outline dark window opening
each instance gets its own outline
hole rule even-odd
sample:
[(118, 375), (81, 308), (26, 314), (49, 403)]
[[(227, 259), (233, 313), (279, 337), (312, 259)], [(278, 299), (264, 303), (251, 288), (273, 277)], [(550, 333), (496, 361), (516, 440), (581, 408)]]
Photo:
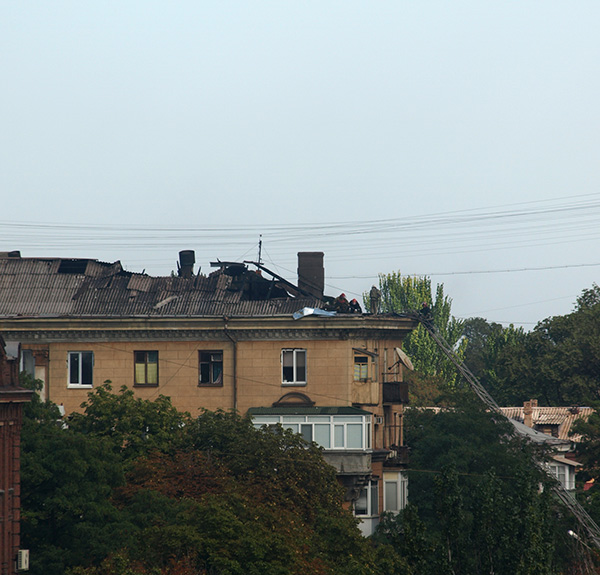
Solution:
[(223, 356), (222, 351), (199, 351), (199, 385), (210, 385), (219, 386), (223, 384)]

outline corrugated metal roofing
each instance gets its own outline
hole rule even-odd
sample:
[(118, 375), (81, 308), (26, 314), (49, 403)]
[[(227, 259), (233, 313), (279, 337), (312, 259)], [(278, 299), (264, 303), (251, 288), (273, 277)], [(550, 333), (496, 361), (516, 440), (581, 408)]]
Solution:
[(207, 276), (183, 277), (154, 277), (124, 271), (120, 263), (105, 263), (94, 260), (63, 260), (59, 259), (0, 257), (0, 317), (47, 317), (70, 316), (76, 317), (191, 316), (259, 316), (290, 315), (304, 307), (320, 307), (321, 301), (313, 297), (292, 297), (282, 290), (280, 285), (248, 270), (243, 275), (228, 275), (225, 267)]

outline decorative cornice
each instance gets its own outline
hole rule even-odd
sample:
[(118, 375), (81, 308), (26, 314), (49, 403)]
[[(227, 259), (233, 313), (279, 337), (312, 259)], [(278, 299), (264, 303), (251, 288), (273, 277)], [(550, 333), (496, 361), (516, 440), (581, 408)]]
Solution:
[(25, 403), (31, 401), (34, 391), (14, 386), (0, 386), (0, 404), (7, 404)]
[[(107, 330), (90, 329), (88, 330), (24, 330), (15, 331), (3, 330), (2, 333), (7, 340), (14, 340), (23, 343), (47, 343), (68, 342), (80, 340), (97, 341), (217, 341), (228, 340), (225, 329), (198, 330), (194, 329), (166, 330), (157, 329), (149, 330)], [(363, 339), (402, 339), (407, 333), (401, 330), (393, 331), (389, 330), (365, 329), (306, 329), (302, 330), (280, 329), (252, 329), (234, 330), (228, 329), (227, 333), (237, 341), (274, 340), (340, 340)]]

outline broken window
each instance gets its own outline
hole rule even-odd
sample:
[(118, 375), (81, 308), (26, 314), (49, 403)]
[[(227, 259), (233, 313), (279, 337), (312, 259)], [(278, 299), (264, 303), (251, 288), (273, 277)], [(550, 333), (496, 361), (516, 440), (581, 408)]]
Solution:
[(219, 386), (223, 384), (222, 378), (223, 376), (223, 354), (221, 350), (216, 351), (199, 351), (199, 385), (210, 385)]

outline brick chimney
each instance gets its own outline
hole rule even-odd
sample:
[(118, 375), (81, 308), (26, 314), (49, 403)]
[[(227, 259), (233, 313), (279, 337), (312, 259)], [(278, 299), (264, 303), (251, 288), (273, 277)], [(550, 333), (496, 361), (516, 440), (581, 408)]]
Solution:
[(529, 427), (533, 429), (533, 409), (538, 407), (538, 403), (537, 399), (533, 399), (524, 402), (523, 407), (524, 424)]
[(179, 276), (185, 278), (191, 278), (193, 275), (193, 268), (195, 261), (195, 254), (194, 250), (184, 250), (179, 252), (178, 273)]
[(323, 262), (324, 256), (324, 252), (298, 252), (298, 287), (302, 290), (320, 299), (323, 299), (324, 289), (324, 267)]

